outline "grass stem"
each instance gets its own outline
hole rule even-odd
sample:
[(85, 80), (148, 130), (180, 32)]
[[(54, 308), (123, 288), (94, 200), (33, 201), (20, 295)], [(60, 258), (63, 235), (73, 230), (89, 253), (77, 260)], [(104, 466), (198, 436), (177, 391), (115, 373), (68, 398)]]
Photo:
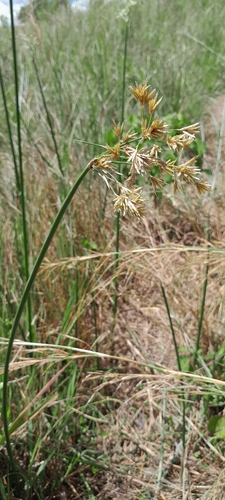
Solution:
[[(24, 250), (24, 256), (25, 276), (27, 281), (29, 277), (29, 246), (27, 225), (26, 216), (26, 210), (25, 195), (24, 186), (23, 163), (22, 145), (21, 134), (21, 118), (20, 114), (19, 91), (19, 79), (17, 65), (17, 57), (16, 42), (14, 21), (13, 6), (13, 0), (10, 0), (10, 7), (11, 29), (12, 42), (13, 64), (14, 77), (15, 91), (16, 113), (17, 130), (18, 148), (19, 176), (19, 192), (22, 215), (23, 246)], [(30, 297), (27, 303), (27, 312), (28, 316), (27, 319), (29, 335), (31, 341), (34, 340), (33, 335), (32, 317), (31, 304)], [(18, 176), (17, 161), (14, 165), (17, 178)]]
[[(118, 282), (117, 273), (119, 262), (119, 250), (120, 228), (120, 213), (118, 212), (116, 216), (116, 226), (115, 230), (116, 234), (115, 255), (115, 268), (114, 266), (115, 277), (114, 282), (115, 292), (113, 300), (113, 330), (114, 330), (116, 318), (117, 309), (118, 291)], [(122, 83), (122, 89), (121, 112), (121, 126), (124, 121), (125, 107), (125, 96), (126, 74), (127, 48), (128, 44), (128, 22), (125, 22), (124, 46), (123, 62)], [(119, 169), (119, 173), (122, 174), (123, 172), (123, 166), (120, 162)]]
[(33, 63), (39, 87), (39, 88), (43, 103), (46, 114), (47, 120), (50, 130), (54, 146), (55, 151), (57, 158), (59, 169), (62, 175), (64, 175), (64, 173), (60, 156), (56, 140), (51, 118), (48, 108), (46, 100), (44, 94), (43, 89), (39, 75), (37, 65), (34, 59), (33, 58)]

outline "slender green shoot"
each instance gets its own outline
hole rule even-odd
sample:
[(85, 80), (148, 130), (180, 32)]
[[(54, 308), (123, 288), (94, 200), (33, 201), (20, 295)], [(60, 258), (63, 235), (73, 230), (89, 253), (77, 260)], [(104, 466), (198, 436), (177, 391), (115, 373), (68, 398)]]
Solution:
[[(195, 367), (198, 356), (198, 352), (199, 350), (201, 337), (202, 329), (204, 314), (206, 298), (207, 288), (208, 283), (209, 265), (209, 261), (208, 259), (205, 271), (205, 277), (203, 286), (203, 290), (201, 306), (199, 320), (198, 325), (198, 329), (196, 341), (194, 354), (193, 359), (193, 366)], [(208, 214), (208, 229), (210, 226), (210, 214)], [(209, 229), (207, 230), (208, 234), (208, 244), (210, 241), (210, 233)]]
[(161, 282), (161, 289), (164, 301), (166, 308), (169, 321), (174, 345), (176, 356), (177, 364), (179, 371), (182, 371), (181, 363), (180, 360), (178, 347), (174, 330), (171, 316), (170, 311), (169, 305), (167, 299), (164, 287), (163, 286)]
[[(114, 330), (116, 318), (117, 309), (118, 291), (118, 282), (117, 273), (119, 262), (119, 248), (120, 226), (120, 213), (118, 212), (116, 216), (116, 233), (115, 256), (115, 268), (114, 266), (115, 277), (114, 281), (115, 293), (113, 299), (113, 330)], [(123, 66), (122, 81), (122, 90), (121, 113), (121, 126), (124, 122), (125, 106), (125, 96), (126, 74), (127, 48), (128, 44), (128, 19), (125, 23), (124, 46)], [(123, 172), (123, 165), (124, 164), (120, 163), (119, 168), (119, 173), (122, 174)]]
[(8, 134), (10, 142), (11, 151), (12, 153), (14, 166), (17, 190), (17, 195), (19, 194), (20, 190), (20, 179), (17, 162), (15, 150), (14, 146), (12, 133), (9, 115), (7, 103), (6, 96), (1, 68), (0, 69), (0, 82), (3, 100), (4, 108), (6, 117), (6, 121), (8, 130)]
[(198, 329), (196, 341), (194, 354), (193, 361), (193, 366), (197, 365), (196, 364), (199, 349), (202, 330), (203, 321), (205, 306), (206, 297), (208, 281), (209, 268), (209, 264), (207, 262), (205, 273), (205, 277), (203, 287), (202, 301), (201, 304), (200, 315), (198, 325)]
[(46, 114), (47, 120), (50, 130), (52, 138), (54, 145), (55, 151), (57, 158), (59, 169), (62, 175), (64, 175), (64, 173), (60, 156), (56, 140), (51, 118), (46, 101), (43, 90), (38, 70), (37, 65), (34, 59), (33, 58), (33, 63), (39, 87), (39, 88), (43, 103)]
[[(170, 310), (166, 295), (165, 290), (161, 282), (161, 289), (163, 297), (167, 312), (168, 317), (174, 345), (175, 350), (178, 369), (181, 373), (182, 369), (177, 342), (170, 312)], [(182, 395), (183, 399), (182, 406), (182, 435), (183, 455), (185, 450), (186, 431), (186, 427), (185, 416), (186, 410), (185, 397), (184, 390), (182, 390)]]
[[(15, 92), (16, 114), (17, 127), (18, 149), (19, 173), (20, 200), (22, 215), (23, 244), (24, 250), (24, 254), (25, 276), (27, 281), (29, 277), (29, 249), (28, 234), (26, 216), (26, 208), (24, 187), (23, 164), (22, 146), (21, 133), (21, 118), (20, 114), (19, 91), (19, 81), (17, 65), (17, 57), (16, 42), (14, 21), (13, 6), (13, 0), (10, 0), (11, 33), (12, 39), (13, 66), (14, 74)], [(32, 318), (31, 303), (30, 298), (27, 303), (28, 321), (28, 329), (30, 336), (30, 341), (34, 340), (33, 335)], [(16, 172), (18, 172), (17, 165), (17, 161), (15, 165)]]

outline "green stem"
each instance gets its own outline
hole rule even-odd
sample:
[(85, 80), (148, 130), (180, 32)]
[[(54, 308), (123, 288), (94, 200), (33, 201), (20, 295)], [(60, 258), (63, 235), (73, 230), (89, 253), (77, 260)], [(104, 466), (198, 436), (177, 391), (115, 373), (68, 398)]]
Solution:
[(52, 124), (51, 118), (48, 109), (41, 83), (39, 76), (38, 69), (35, 61), (33, 58), (33, 62), (36, 75), (40, 91), (44, 107), (46, 114), (47, 120), (50, 130), (52, 138), (54, 145), (56, 156), (57, 156), (58, 164), (61, 174), (64, 175), (63, 169), (57, 144), (55, 137), (54, 130)]
[[(13, 4), (13, 0), (10, 0), (10, 6), (11, 28), (12, 41), (13, 61), (14, 76), (15, 90), (16, 112), (17, 128), (18, 148), (19, 164), (19, 175), (20, 197), (20, 201), (22, 213), (23, 240), (24, 252), (24, 259), (26, 281), (29, 277), (29, 247), (27, 227), (26, 214), (25, 195), (24, 191), (23, 168), (22, 144), (21, 137), (21, 121), (20, 117), (19, 94), (19, 87), (18, 82), (19, 82), (17, 66), (17, 54), (16, 47), (15, 28), (14, 23)], [(31, 303), (29, 298), (27, 303), (28, 321), (28, 330), (30, 333), (30, 341), (34, 340), (32, 334), (32, 320)]]
[(90, 169), (91, 164), (88, 164), (84, 170), (80, 174), (71, 189), (64, 201), (52, 224), (48, 234), (39, 253), (29, 278), (27, 282), (22, 296), (15, 316), (7, 347), (6, 357), (4, 371), (3, 391), (2, 412), (2, 417), (4, 428), (7, 449), (13, 473), (16, 472), (10, 441), (10, 437), (8, 425), (8, 411), (7, 413), (8, 405), (8, 377), (10, 358), (15, 337), (21, 316), (30, 292), (42, 262), (64, 214), (78, 188), (84, 178)]
[[(178, 346), (177, 343), (175, 333), (173, 326), (170, 310), (165, 291), (165, 290), (161, 282), (160, 284), (163, 297), (165, 303), (171, 331), (175, 350), (177, 362), (178, 369), (181, 373), (182, 369), (179, 354)], [(182, 407), (182, 436), (183, 454), (185, 449), (186, 432), (186, 428), (185, 415), (186, 411), (185, 396), (184, 391), (182, 388), (181, 393), (183, 398)]]
[(198, 325), (198, 329), (196, 342), (193, 360), (193, 366), (195, 367), (196, 362), (200, 345), (200, 343), (202, 328), (204, 314), (206, 297), (207, 288), (208, 282), (209, 264), (207, 262), (205, 273), (205, 278), (203, 288), (203, 292), (201, 305), (200, 314)]
[[(119, 248), (120, 226), (120, 216), (119, 211), (116, 216), (116, 235), (115, 262), (114, 271), (115, 275), (114, 282), (115, 292), (113, 300), (113, 330), (114, 330), (116, 318), (117, 309), (118, 291), (118, 284), (117, 273), (119, 262)], [(121, 113), (121, 126), (124, 121), (125, 105), (125, 96), (126, 74), (127, 48), (128, 44), (128, 22), (126, 22), (125, 26), (124, 49), (123, 65), (122, 86), (122, 90)], [(123, 166), (121, 163), (119, 166), (119, 173), (122, 174), (123, 172)]]
[(0, 69), (0, 82), (3, 100), (6, 117), (7, 126), (8, 130), (8, 134), (10, 142), (11, 150), (13, 158), (14, 167), (15, 171), (16, 184), (17, 188), (17, 195), (20, 191), (20, 180), (18, 168), (13, 140), (12, 132), (10, 122), (8, 109), (4, 85), (1, 68)]
[(165, 290), (161, 282), (160, 284), (162, 293), (167, 312), (168, 317), (170, 325), (171, 332), (172, 334), (173, 342), (175, 350), (177, 363), (178, 369), (180, 371), (182, 371), (181, 366), (178, 347), (176, 340), (175, 332), (174, 330), (171, 316), (169, 306), (166, 295)]
[[(205, 278), (203, 288), (203, 292), (201, 305), (200, 314), (198, 325), (197, 339), (196, 340), (195, 349), (193, 359), (193, 366), (195, 367), (198, 355), (198, 353), (200, 345), (200, 341), (201, 337), (203, 320), (205, 307), (206, 295), (208, 282), (209, 266), (209, 260), (208, 258), (205, 273)], [(209, 248), (210, 238), (210, 213), (208, 213), (208, 225), (207, 234), (208, 246)]]
[(124, 49), (123, 67), (123, 71), (122, 90), (122, 94), (121, 113), (121, 124), (122, 124), (124, 120), (125, 106), (125, 94), (126, 76), (126, 69), (127, 55), (128, 37), (128, 22), (126, 22), (125, 26), (125, 30)]

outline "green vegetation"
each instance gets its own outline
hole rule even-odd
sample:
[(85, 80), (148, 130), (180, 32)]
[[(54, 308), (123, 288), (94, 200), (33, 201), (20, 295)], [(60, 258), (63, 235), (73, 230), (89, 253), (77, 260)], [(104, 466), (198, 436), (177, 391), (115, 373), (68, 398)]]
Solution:
[[(20, 24), (0, 27), (0, 149), (0, 222), (1, 226), (0, 265), (0, 338), (2, 419), (0, 423), (0, 493), (3, 499), (123, 499), (132, 498), (185, 499), (191, 488), (191, 498), (205, 500), (208, 485), (207, 499), (223, 499), (225, 353), (224, 340), (224, 151), (222, 142), (225, 117), (225, 100), (218, 116), (209, 108), (213, 98), (225, 95), (223, 17), (225, 9), (223, 2), (174, 0), (169, 7), (165, 0), (134, 2), (93, 0), (86, 11), (73, 10), (64, 2), (35, 2), (21, 11)], [(138, 143), (139, 163), (125, 188), (132, 194), (118, 190), (119, 183), (128, 178), (133, 150)], [(143, 107), (133, 98), (143, 91), (146, 99)], [(178, 174), (190, 184), (179, 192)], [(144, 175), (152, 160), (148, 187), (138, 169)], [(189, 124), (200, 122), (201, 135), (194, 140), (198, 127), (190, 129)], [(163, 151), (147, 149), (149, 140), (159, 148), (163, 139)], [(174, 161), (191, 171), (176, 170)], [(122, 214), (115, 218), (112, 204)], [(142, 220), (144, 198), (147, 203)], [(123, 129), (116, 124), (125, 121)], [(162, 121), (152, 125), (157, 117)]]

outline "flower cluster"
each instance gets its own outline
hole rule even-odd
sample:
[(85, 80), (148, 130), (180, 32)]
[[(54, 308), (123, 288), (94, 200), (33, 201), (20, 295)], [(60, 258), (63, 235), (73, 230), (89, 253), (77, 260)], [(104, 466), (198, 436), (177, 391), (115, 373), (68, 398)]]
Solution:
[[(119, 212), (123, 215), (134, 215), (139, 218), (144, 215), (144, 200), (141, 195), (141, 188), (133, 186), (138, 175), (146, 175), (150, 181), (154, 190), (163, 188), (164, 184), (163, 177), (154, 176), (156, 166), (161, 173), (167, 172), (172, 178), (174, 185), (174, 191), (183, 190), (185, 182), (194, 185), (200, 194), (210, 190), (210, 185), (206, 182), (200, 180), (200, 170), (196, 165), (197, 156), (177, 165), (175, 161), (164, 161), (162, 157), (162, 143), (178, 155), (181, 160), (182, 153), (191, 145), (199, 131), (199, 124), (197, 123), (176, 130), (176, 135), (169, 136), (169, 126), (157, 117), (153, 118), (154, 113), (161, 101), (156, 90), (150, 90), (150, 86), (146, 82), (142, 85), (136, 84), (136, 88), (129, 87), (131, 92), (140, 104), (142, 109), (142, 115), (140, 127), (141, 131), (140, 136), (130, 131), (123, 135), (123, 124), (114, 124), (114, 133), (118, 142), (113, 146), (105, 145), (103, 154), (93, 159), (90, 163), (91, 168), (97, 171), (103, 178), (115, 195), (114, 204), (114, 210)], [(120, 166), (127, 165), (129, 174), (126, 180), (122, 183), (123, 176)], [(144, 114), (147, 107), (149, 119)]]

